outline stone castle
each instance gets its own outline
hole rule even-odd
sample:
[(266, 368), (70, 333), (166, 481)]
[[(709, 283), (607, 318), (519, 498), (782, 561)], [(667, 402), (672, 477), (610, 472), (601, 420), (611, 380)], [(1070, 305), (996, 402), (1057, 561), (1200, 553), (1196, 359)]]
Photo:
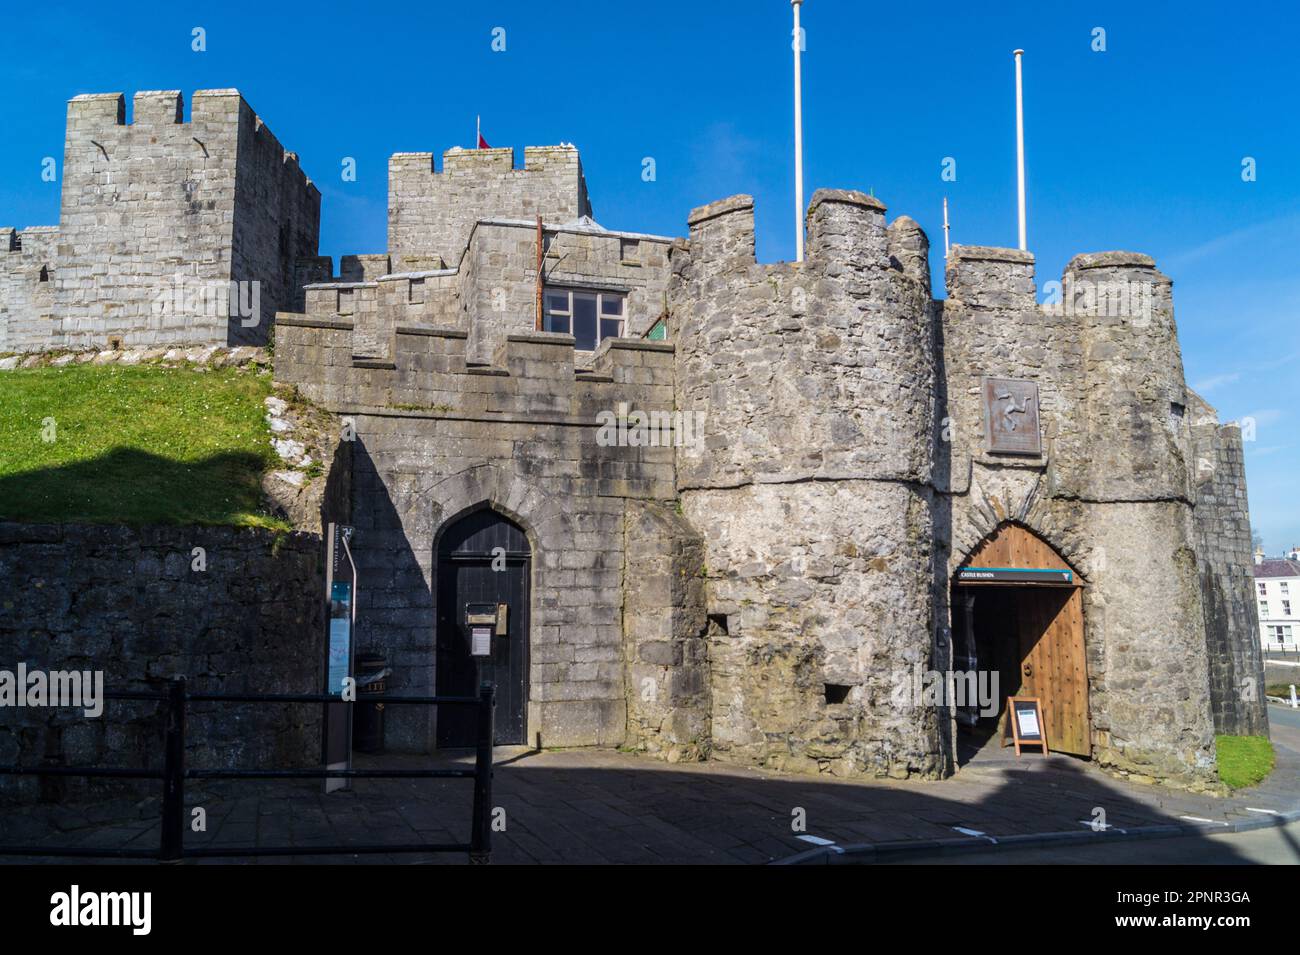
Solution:
[[(388, 251), (330, 259), (317, 256), (320, 194), (235, 90), (198, 91), (186, 123), (179, 93), (137, 93), (130, 125), (119, 94), (80, 96), (69, 102), (60, 225), (0, 234), (0, 352), (274, 342), (275, 377), (339, 418), (352, 441), (330, 477), (346, 490), (329, 518), (355, 526), (358, 643), (386, 655), (395, 692), (446, 692), (460, 660), (464, 571), (499, 551), (514, 563), (514, 590), (477, 595), (512, 608), (490, 671), (506, 686), (503, 742), (634, 747), (673, 760), (712, 758), (839, 775), (942, 776), (956, 769), (963, 710), (949, 698), (930, 706), (899, 696), (900, 675), (958, 670), (993, 657), (1010, 619), (1030, 638), (1006, 670), (1054, 709), (1073, 712), (1074, 751), (1117, 772), (1199, 786), (1213, 780), (1215, 733), (1267, 733), (1240, 432), (1185, 385), (1169, 281), (1145, 254), (1079, 254), (1067, 265), (1057, 303), (1038, 304), (1034, 257), (1020, 250), (954, 245), (946, 261), (946, 300), (933, 298), (926, 234), (862, 192), (819, 189), (807, 209), (804, 263), (756, 263), (753, 200), (739, 195), (691, 211), (683, 239), (599, 227), (574, 146), (529, 147), (519, 168), (508, 148), (397, 154), (389, 162)], [(1069, 589), (1038, 624), (1033, 585), (964, 586), (965, 568), (1063, 575)], [(420, 751), (442, 741), (434, 717), (399, 707), (390, 717), (389, 744)], [(164, 292), (179, 282), (231, 286), (228, 311), (182, 307)], [(256, 310), (240, 283), (257, 283)]]

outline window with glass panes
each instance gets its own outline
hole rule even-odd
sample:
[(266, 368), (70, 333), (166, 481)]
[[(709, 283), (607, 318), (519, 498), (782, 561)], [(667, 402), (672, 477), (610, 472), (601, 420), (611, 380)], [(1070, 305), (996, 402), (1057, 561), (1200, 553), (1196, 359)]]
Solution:
[(616, 292), (548, 288), (545, 292), (545, 330), (574, 335), (576, 350), (593, 352), (603, 339), (622, 336), (624, 332), (626, 296), (622, 293)]

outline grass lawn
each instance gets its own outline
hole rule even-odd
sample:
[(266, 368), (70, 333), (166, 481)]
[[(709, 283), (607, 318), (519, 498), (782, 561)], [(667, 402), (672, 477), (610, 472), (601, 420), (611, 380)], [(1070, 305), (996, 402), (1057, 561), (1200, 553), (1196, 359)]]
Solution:
[(1232, 789), (1238, 789), (1254, 785), (1266, 778), (1273, 769), (1275, 756), (1271, 743), (1267, 738), (1255, 736), (1232, 736), (1225, 735), (1216, 737), (1219, 776)]
[(271, 374), (244, 370), (81, 365), (0, 372), (0, 519), (33, 522), (125, 523), (134, 525), (192, 523), (281, 527), (283, 523), (261, 513), (260, 474), (277, 463), (264, 417), (263, 399), (271, 392)]

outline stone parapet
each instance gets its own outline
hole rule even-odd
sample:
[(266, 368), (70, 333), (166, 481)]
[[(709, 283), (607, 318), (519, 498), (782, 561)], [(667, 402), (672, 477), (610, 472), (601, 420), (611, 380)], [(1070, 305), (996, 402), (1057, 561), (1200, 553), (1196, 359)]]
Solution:
[(308, 397), (331, 408), (350, 407), (396, 408), (433, 414), (514, 415), (538, 414), (595, 427), (600, 410), (616, 412), (621, 404), (630, 410), (673, 412), (673, 344), (619, 339), (608, 339), (594, 355), (590, 368), (575, 369), (572, 336), (553, 333), (533, 333), (508, 336), (498, 349), (491, 364), (472, 364), (466, 360), (466, 330), (420, 326), (396, 326), (385, 360), (376, 361), (355, 351), (355, 323), (281, 314), (277, 317), (276, 378), (284, 384), (295, 385)]

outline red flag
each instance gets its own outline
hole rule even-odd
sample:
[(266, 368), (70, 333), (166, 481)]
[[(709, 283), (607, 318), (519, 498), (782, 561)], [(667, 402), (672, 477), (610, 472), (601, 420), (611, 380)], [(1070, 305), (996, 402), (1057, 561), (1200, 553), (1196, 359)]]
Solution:
[(483, 137), (481, 131), (481, 117), (476, 117), (476, 136), (477, 138), (476, 149), (484, 149), (491, 148)]
[(478, 139), (477, 148), (482, 149), (486, 149), (491, 148), (484, 138), (483, 138), (481, 131), (478, 135)]

